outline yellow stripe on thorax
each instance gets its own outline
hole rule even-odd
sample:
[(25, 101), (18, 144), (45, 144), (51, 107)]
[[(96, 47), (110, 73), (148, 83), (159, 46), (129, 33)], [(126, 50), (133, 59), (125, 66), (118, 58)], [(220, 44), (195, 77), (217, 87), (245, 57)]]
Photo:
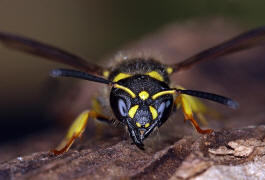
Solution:
[(162, 75), (161, 75), (156, 71), (152, 71), (145, 74), (151, 77), (160, 81), (164, 81), (164, 79)]
[(173, 72), (173, 68), (172, 67), (168, 67), (166, 70), (168, 74), (172, 74)]
[(108, 78), (110, 73), (108, 70), (104, 70), (106, 71), (103, 71), (103, 76), (106, 78)]
[(121, 73), (120, 73), (114, 77), (113, 82), (119, 82), (117, 81), (133, 76), (131, 74)]

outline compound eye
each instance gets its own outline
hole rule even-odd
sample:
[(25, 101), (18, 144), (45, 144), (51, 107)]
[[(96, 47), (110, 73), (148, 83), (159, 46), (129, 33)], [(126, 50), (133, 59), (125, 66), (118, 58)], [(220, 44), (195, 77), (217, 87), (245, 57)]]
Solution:
[(120, 115), (124, 117), (127, 116), (128, 110), (128, 109), (124, 100), (123, 99), (119, 99), (118, 102), (118, 108)]
[(165, 107), (165, 102), (162, 102), (159, 107), (158, 110), (158, 114), (159, 120), (162, 116), (164, 111), (166, 106)]
[(162, 102), (158, 108), (158, 119), (160, 119), (161, 123), (165, 122), (170, 114), (171, 113), (172, 105), (173, 103), (171, 102), (173, 102), (171, 98), (170, 100), (164, 101)]

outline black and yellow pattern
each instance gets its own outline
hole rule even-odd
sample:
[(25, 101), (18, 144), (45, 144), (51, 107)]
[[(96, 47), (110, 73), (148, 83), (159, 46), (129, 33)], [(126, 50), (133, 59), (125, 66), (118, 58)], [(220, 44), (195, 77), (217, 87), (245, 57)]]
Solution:
[[(182, 107), (185, 120), (189, 120), (199, 133), (209, 133), (213, 131), (210, 129), (202, 130), (194, 118), (193, 113), (194, 113), (203, 119), (203, 115), (206, 111), (206, 107), (197, 99), (186, 94), (192, 93), (191, 95), (214, 100), (224, 104), (231, 100), (220, 96), (219, 100), (215, 100), (217, 95), (195, 91), (186, 90), (178, 85), (176, 88), (169, 87), (170, 80), (169, 79), (170, 74), (173, 72), (173, 68), (162, 64), (152, 59), (140, 59), (142, 58), (124, 61), (111, 70), (104, 70), (103, 74), (107, 80), (92, 76), (93, 75), (83, 75), (83, 78), (86, 79), (111, 85), (110, 94), (110, 106), (116, 119), (126, 126), (133, 141), (139, 148), (144, 149), (143, 140), (149, 136), (154, 129), (161, 126), (169, 117), (172, 111), (173, 107)], [(81, 135), (84, 130), (84, 127), (88, 118), (91, 118), (100, 120), (103, 116), (97, 107), (96, 110), (88, 111), (82, 116), (78, 117), (70, 128), (66, 137), (59, 148), (60, 150), (54, 150), (53, 153), (58, 154), (67, 151), (75, 139)], [(68, 70), (63, 70), (64, 76), (78, 77), (81, 75)], [(107, 120), (107, 117), (102, 118)]]

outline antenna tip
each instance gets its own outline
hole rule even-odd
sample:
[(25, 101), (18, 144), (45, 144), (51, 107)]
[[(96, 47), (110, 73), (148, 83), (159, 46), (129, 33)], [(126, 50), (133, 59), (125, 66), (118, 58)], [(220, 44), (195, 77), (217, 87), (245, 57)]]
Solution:
[(227, 105), (231, 108), (233, 109), (237, 109), (239, 106), (239, 104), (237, 102), (230, 99), (230, 100), (227, 101)]
[(59, 69), (55, 69), (51, 71), (50, 71), (49, 75), (52, 77), (56, 78), (62, 75), (62, 71)]

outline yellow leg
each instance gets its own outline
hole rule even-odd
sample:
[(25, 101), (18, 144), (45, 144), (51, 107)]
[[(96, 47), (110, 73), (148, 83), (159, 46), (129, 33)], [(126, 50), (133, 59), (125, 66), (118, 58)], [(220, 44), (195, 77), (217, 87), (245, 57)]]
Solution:
[[(101, 138), (102, 136), (102, 132), (104, 132), (105, 127), (106, 129), (106, 124), (113, 124), (114, 121), (110, 119), (102, 116), (100, 116), (98, 118), (97, 116), (97, 120), (99, 121), (95, 121), (95, 132), (96, 138)], [(102, 113), (103, 108), (101, 104), (97, 98), (93, 98), (92, 101), (92, 108), (96, 113), (101, 114), (102, 114)], [(104, 119), (100, 119), (100, 117), (103, 118)]]
[(75, 140), (76, 139), (81, 137), (83, 132), (85, 131), (85, 126), (86, 128), (87, 121), (89, 118), (93, 118), (95, 119), (99, 118), (108, 119), (97, 112), (93, 110), (87, 110), (89, 111), (85, 111), (79, 115), (76, 119), (72, 124), (69, 129), (65, 138), (64, 139), (56, 149), (50, 151), (55, 155), (58, 155), (68, 151), (71, 146)]
[(204, 118), (203, 113), (206, 112), (206, 107), (197, 99), (188, 95), (181, 94), (176, 98), (175, 103), (177, 108), (182, 107), (183, 112), (185, 120), (190, 120), (192, 124), (199, 133), (204, 134), (210, 133), (214, 130), (208, 129), (202, 130), (194, 118), (193, 113), (194, 111), (198, 116), (199, 117)]

